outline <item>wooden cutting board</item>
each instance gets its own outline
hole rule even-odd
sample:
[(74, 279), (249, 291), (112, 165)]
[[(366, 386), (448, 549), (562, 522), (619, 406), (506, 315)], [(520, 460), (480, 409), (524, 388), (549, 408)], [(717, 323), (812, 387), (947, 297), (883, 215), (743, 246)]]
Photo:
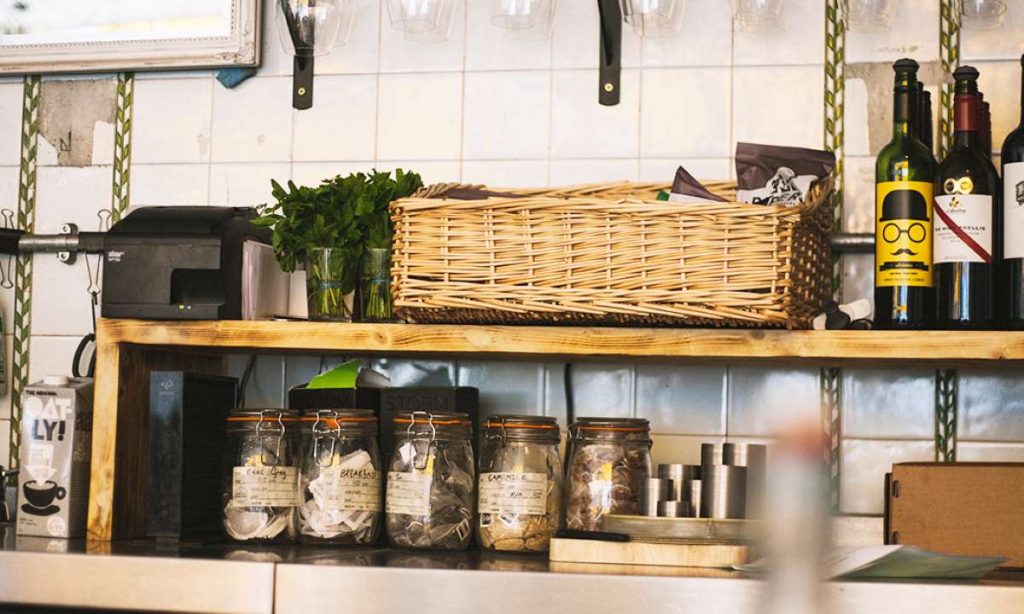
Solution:
[(553, 561), (562, 562), (687, 567), (727, 568), (749, 562), (750, 548), (747, 544), (671, 541), (647, 541), (613, 542), (574, 539), (554, 538), (551, 542), (549, 559)]

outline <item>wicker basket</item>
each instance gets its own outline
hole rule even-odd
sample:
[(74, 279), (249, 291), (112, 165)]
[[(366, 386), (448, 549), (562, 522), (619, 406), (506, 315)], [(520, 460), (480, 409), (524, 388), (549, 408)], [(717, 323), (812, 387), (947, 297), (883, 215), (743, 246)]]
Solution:
[(493, 197), (480, 200), (459, 200), (443, 197), (457, 188), (480, 187), (449, 184), (432, 186), (390, 205), (395, 226), (392, 273), (395, 311), (409, 321), (437, 323), (594, 324), (645, 326), (741, 326), (806, 328), (831, 293), (832, 263), (829, 242), (831, 179), (816, 183), (804, 204), (790, 208), (735, 203), (735, 183), (706, 184), (709, 189), (731, 201), (719, 204), (686, 204), (652, 200), (662, 184), (607, 184), (543, 190), (501, 190), (519, 197)]

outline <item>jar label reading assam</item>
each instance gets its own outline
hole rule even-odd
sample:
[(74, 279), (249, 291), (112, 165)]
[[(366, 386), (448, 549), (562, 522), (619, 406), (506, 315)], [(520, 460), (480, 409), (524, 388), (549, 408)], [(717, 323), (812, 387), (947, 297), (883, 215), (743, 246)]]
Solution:
[(297, 469), (293, 467), (244, 466), (233, 468), (232, 496), (234, 506), (249, 507), (294, 507), (296, 502)]
[(380, 511), (381, 492), (379, 474), (375, 469), (347, 469), (339, 467), (329, 467), (322, 470), (319, 477), (307, 487), (312, 491), (315, 483), (321, 494), (325, 506), (340, 511), (359, 511), (376, 512)]
[(1003, 194), (1004, 222), (1004, 257), (1008, 259), (1024, 259), (1024, 162), (1005, 164), (1004, 173), (1004, 190)]
[(403, 514), (418, 516), (427, 516), (430, 512), (430, 492), (432, 481), (432, 476), (428, 474), (400, 472), (388, 472), (386, 503), (386, 513)]
[(546, 503), (548, 482), (546, 474), (538, 473), (485, 473), (481, 474), (479, 484), (479, 512), (489, 514), (513, 514), (544, 515), (546, 511)]
[(878, 183), (876, 187), (876, 232), (875, 287), (905, 286), (922, 287), (932, 287), (932, 233), (933, 185), (929, 182), (899, 181)]
[(934, 255), (933, 260), (935, 264), (964, 262), (983, 263), (992, 263), (992, 196), (973, 194), (949, 194), (937, 196), (935, 200), (934, 243)]

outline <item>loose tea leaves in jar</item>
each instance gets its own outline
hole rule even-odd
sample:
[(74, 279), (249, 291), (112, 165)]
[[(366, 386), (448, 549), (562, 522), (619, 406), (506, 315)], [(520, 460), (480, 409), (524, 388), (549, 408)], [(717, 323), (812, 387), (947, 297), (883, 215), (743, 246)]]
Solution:
[(640, 419), (617, 419), (581, 418), (570, 427), (570, 454), (567, 472), (566, 527), (575, 530), (600, 530), (600, 519), (607, 514), (640, 515), (644, 482), (651, 474), (649, 421)]
[(386, 502), (386, 526), (390, 543), (395, 546), (418, 548), (463, 549), (468, 546), (472, 532), (475, 473), (469, 418), (464, 414), (433, 414), (425, 412), (401, 413), (395, 419), (395, 451), (388, 476)]
[(562, 503), (562, 465), (559, 449), (559, 431), (556, 419), (530, 416), (493, 416), (485, 423), (480, 468), (477, 529), (480, 545), (485, 549), (505, 551), (542, 552), (548, 549), (550, 540), (559, 528)]
[(294, 439), (290, 428), (296, 420), (294, 413), (283, 410), (234, 410), (227, 420), (228, 449), (226, 456), (223, 496), (224, 507), (223, 526), (226, 534), (233, 540), (243, 542), (289, 542), (295, 539), (295, 516), (297, 472), (293, 453)]
[(304, 418), (302, 468), (300, 479), (299, 534), (302, 542), (371, 544), (376, 541), (380, 528), (381, 494), (378, 448), (376, 438), (376, 418), (371, 410), (321, 410), (308, 412)]

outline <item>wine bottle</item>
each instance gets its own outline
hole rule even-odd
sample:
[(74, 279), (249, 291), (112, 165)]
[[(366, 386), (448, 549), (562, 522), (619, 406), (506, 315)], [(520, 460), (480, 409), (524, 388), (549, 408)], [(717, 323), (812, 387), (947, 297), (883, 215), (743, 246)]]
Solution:
[(881, 150), (876, 160), (875, 273), (875, 326), (884, 329), (897, 328), (902, 329), (925, 328), (931, 325), (934, 315), (932, 256), (932, 230), (933, 186), (936, 174), (936, 163), (930, 151), (919, 139), (916, 121), (920, 109), (917, 86), (918, 63), (910, 59), (901, 59), (894, 64), (895, 77), (894, 98), (894, 128), (892, 141)]
[(961, 66), (955, 71), (954, 134), (951, 149), (939, 166), (935, 184), (934, 249), (933, 255), (937, 312), (936, 322), (939, 328), (989, 328), (995, 323), (994, 298), (996, 264), (1001, 259), (1000, 242), (995, 241), (1000, 189), (998, 173), (984, 149), (984, 114), (978, 87), (979, 72), (971, 66)]
[(923, 83), (919, 93), (920, 98), (919, 103), (920, 112), (919, 117), (919, 121), (920, 125), (918, 130), (919, 138), (929, 151), (933, 151), (933, 118), (931, 94), (927, 89), (923, 89)]
[[(1024, 74), (1022, 74), (1021, 124), (1007, 136), (1002, 148), (1003, 192), (1003, 260), (1000, 288), (1002, 292), (998, 298), (1001, 318), (1008, 327), (1020, 329), (1024, 327)], [(1024, 73), (1024, 54), (1021, 58), (1022, 73)]]

